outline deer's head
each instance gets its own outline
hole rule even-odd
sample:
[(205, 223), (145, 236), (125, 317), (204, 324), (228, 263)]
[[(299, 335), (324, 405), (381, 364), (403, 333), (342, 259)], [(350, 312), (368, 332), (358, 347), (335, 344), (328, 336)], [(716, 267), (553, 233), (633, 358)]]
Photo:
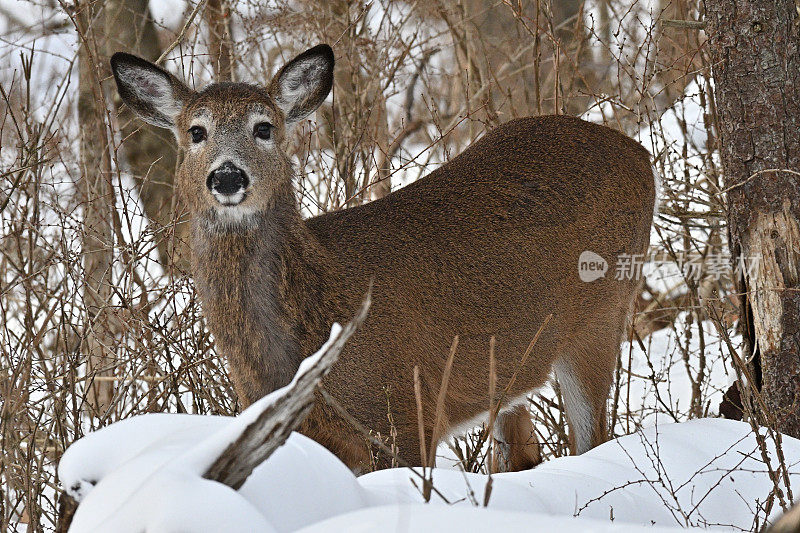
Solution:
[(112, 56), (111, 65), (121, 99), (142, 119), (155, 126), (172, 129), (183, 157), (176, 177), (178, 191), (193, 216), (215, 225), (246, 225), (254, 213), (267, 209), (277, 196), (291, 191), (292, 169), (284, 148), (287, 129), (314, 112), (322, 103), (332, 88), (334, 57), (329, 45), (319, 45), (302, 53), (285, 65), (265, 87), (244, 83), (217, 83), (195, 92), (170, 73), (147, 61), (129, 54), (117, 53)]

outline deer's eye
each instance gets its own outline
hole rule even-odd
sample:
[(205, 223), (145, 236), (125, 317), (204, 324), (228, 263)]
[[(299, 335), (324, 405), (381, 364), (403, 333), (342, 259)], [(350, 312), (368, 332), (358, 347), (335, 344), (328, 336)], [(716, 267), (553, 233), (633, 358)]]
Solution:
[(201, 142), (207, 138), (207, 133), (205, 129), (201, 126), (193, 126), (187, 131), (190, 133), (193, 143), (197, 143)]
[(272, 125), (267, 122), (262, 122), (254, 125), (253, 133), (255, 137), (264, 140), (269, 140), (271, 136)]

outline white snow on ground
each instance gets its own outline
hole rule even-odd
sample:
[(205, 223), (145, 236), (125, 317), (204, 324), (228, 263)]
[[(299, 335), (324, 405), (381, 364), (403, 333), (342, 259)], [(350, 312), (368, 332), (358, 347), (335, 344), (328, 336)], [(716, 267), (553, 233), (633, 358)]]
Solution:
[[(613, 516), (615, 521), (640, 525), (679, 526), (714, 526), (750, 529), (757, 509), (756, 501), (764, 502), (772, 486), (749, 426), (743, 423), (720, 419), (703, 419), (679, 424), (666, 424), (616, 439), (580, 456), (554, 459), (530, 471), (494, 475), (489, 509), (530, 512), (606, 520)], [(396, 469), (369, 473), (358, 480), (379, 503), (422, 501), (418, 491), (410, 484), (408, 471)], [(487, 476), (477, 474), (465, 474), (451, 470), (437, 470), (433, 477), (434, 485), (450, 502), (470, 506), (470, 489), (476, 502), (483, 502)], [(800, 458), (800, 440), (785, 438), (783, 446), (789, 465), (795, 465)], [(794, 466), (792, 479), (796, 484), (800, 477), (800, 468)], [(431, 501), (442, 503), (434, 496)]]
[[(170, 414), (149, 414), (122, 421), (89, 435), (73, 444), (65, 453), (59, 465), (59, 476), (66, 491), (81, 503), (73, 522), (72, 531), (162, 531), (290, 531), (314, 521), (366, 506), (367, 500), (351, 471), (320, 445), (296, 433), (266, 463), (262, 464), (238, 492), (218, 483), (203, 479), (202, 475), (221, 452), (273, 402), (292, 388), (296, 380), (314, 364), (342, 329), (334, 323), (329, 341), (316, 353), (302, 362), (293, 382), (256, 402), (236, 418)], [(286, 509), (303, 509), (302, 513), (286, 514)], [(272, 483), (261, 483), (259, 479), (270, 479)]]
[[(383, 531), (388, 526), (403, 526), (398, 530), (465, 531), (502, 526), (521, 531), (540, 523), (570, 531), (655, 531), (649, 527), (710, 527), (751, 530), (755, 514), (773, 488), (749, 425), (721, 419), (705, 419), (659, 426), (611, 441), (583, 455), (552, 460), (531, 471), (494, 475), (488, 509), (482, 507), (488, 476), (445, 469), (434, 470), (433, 483), (452, 505), (435, 495), (426, 505), (416, 487), (420, 483), (409, 470), (400, 468), (371, 473), (358, 478), (322, 446), (296, 433), (269, 460), (257, 468), (239, 492), (201, 478), (200, 471), (186, 458), (244, 427), (239, 419), (190, 415), (150, 414), (120, 422), (87, 436), (67, 451), (58, 470), (64, 486), (81, 502), (71, 531), (207, 531), (292, 531), (305, 527), (304, 531)], [(783, 448), (795, 486), (800, 480), (800, 441), (784, 437)]]
[[(700, 354), (703, 354), (703, 373), (705, 377), (700, 385), (704, 414), (715, 414), (726, 390), (734, 380), (735, 374), (730, 362), (730, 355), (726, 344), (710, 321), (687, 323), (687, 313), (681, 313), (676, 320), (673, 328), (664, 328), (653, 333), (643, 341), (645, 352), (636, 341), (623, 344), (621, 350), (623, 368), (631, 373), (629, 378), (624, 379), (620, 391), (620, 412), (629, 413), (636, 424), (629, 425), (621, 418), (617, 423), (617, 434), (630, 432), (637, 427), (653, 425), (658, 420), (664, 422), (688, 419), (691, 405), (693, 381), (697, 381), (700, 370)], [(736, 335), (731, 338), (732, 345), (738, 350), (741, 343), (741, 337)]]
[(625, 524), (616, 524), (606, 520), (575, 519), (536, 513), (503, 511), (478, 507), (462, 508), (403, 504), (397, 505), (379, 506), (341, 515), (299, 530), (303, 533), (336, 532), (382, 532), (386, 531), (399, 532), (445, 532), (450, 531), (464, 533), (474, 532), (513, 531), (604, 533), (630, 533), (637, 532), (660, 533), (675, 532), (676, 528), (645, 527)]
[[(657, 531), (651, 527), (710, 527), (752, 530), (755, 516), (764, 519), (760, 506), (774, 488), (749, 425), (721, 419), (702, 419), (684, 423), (659, 425), (613, 440), (581, 456), (554, 459), (530, 471), (494, 475), (487, 508), (482, 507), (489, 477), (447, 469), (433, 470), (433, 484), (446, 500), (435, 494), (427, 505), (417, 488), (421, 484), (407, 468), (370, 473), (358, 478), (324, 447), (296, 433), (264, 463), (258, 467), (239, 491), (201, 477), (210, 464), (263, 410), (289, 389), (290, 385), (258, 401), (236, 418), (165, 414), (149, 414), (122, 421), (87, 436), (69, 447), (59, 466), (59, 476), (67, 491), (80, 502), (71, 531), (155, 532), (168, 531), (309, 531), (385, 531), (387, 527), (402, 531), (480, 531), (502, 527), (514, 531), (526, 531), (533, 527), (571, 531)], [(800, 480), (800, 440), (785, 437), (782, 448), (795, 486)], [(777, 468), (774, 449), (767, 450), (773, 467)]]

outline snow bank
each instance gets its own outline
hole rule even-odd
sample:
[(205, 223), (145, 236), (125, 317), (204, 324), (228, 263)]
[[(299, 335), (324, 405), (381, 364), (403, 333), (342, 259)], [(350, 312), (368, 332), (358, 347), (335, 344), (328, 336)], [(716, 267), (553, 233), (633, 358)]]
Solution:
[(143, 531), (290, 531), (341, 513), (364, 507), (367, 503), (365, 492), (347, 467), (320, 445), (299, 434), (292, 434), (285, 444), (255, 470), (238, 492), (222, 484), (204, 479), (202, 475), (214, 461), (260, 414), (293, 388), (298, 379), (318, 362), (343, 330), (334, 323), (330, 338), (317, 353), (304, 360), (291, 383), (256, 402), (236, 418), (161, 414), (142, 415), (104, 428), (74, 443), (65, 453), (59, 465), (59, 476), (67, 492), (80, 502), (70, 531), (108, 531), (137, 533)]
[[(489, 508), (496, 509), (606, 519), (643, 525), (751, 528), (759, 502), (764, 502), (773, 487), (750, 428), (747, 424), (721, 419), (702, 419), (684, 423), (661, 425), (611, 441), (580, 456), (552, 460), (531, 471), (494, 475)], [(358, 480), (372, 495), (376, 504), (393, 502), (421, 502), (419, 492), (410, 484), (408, 471), (395, 469), (366, 474)], [(458, 507), (471, 505), (470, 498), (482, 503), (487, 476), (441, 469), (434, 472), (433, 485)], [(784, 438), (783, 449), (792, 473), (791, 479), (796, 485), (800, 480), (800, 440)], [(773, 450), (771, 454), (774, 468), (777, 464)], [(442, 503), (434, 494), (432, 502)]]
[(477, 507), (437, 507), (422, 505), (389, 505), (370, 508), (338, 516), (300, 530), (302, 533), (347, 532), (383, 532), (387, 531), (410, 532), (445, 532), (449, 531), (462, 533), (475, 532), (508, 531), (545, 531), (564, 533), (629, 533), (645, 531), (649, 533), (675, 533), (675, 528), (642, 527), (603, 521), (557, 516), (551, 516), (539, 513), (530, 513), (502, 511)]
[[(453, 505), (448, 505), (436, 496), (425, 505), (407, 469), (384, 470), (356, 478), (340, 461), (321, 446), (297, 433), (252, 475), (238, 492), (202, 478), (191, 461), (182, 460), (193, 450), (206, 448), (203, 442), (218, 441), (220, 432), (229, 436), (240, 420), (221, 417), (153, 414), (137, 417), (95, 432), (70, 447), (58, 469), (66, 489), (81, 502), (71, 531), (280, 531), (338, 531), (346, 529), (377, 531), (400, 526), (409, 530), (466, 531), (501, 527), (522, 531), (532, 526), (569, 531), (658, 531), (646, 526), (752, 528), (755, 514), (773, 488), (749, 425), (719, 418), (658, 426), (605, 444), (581, 456), (555, 459), (531, 471), (494, 475), (488, 509), (473, 504), (483, 501), (488, 476), (445, 469), (434, 470), (433, 483)], [(800, 441), (786, 437), (782, 443), (794, 485), (800, 481)]]
[[(442, 496), (434, 495), (427, 504), (417, 488), (420, 484), (408, 469), (393, 469), (370, 473), (358, 478), (324, 447), (296, 432), (252, 473), (239, 491), (202, 477), (212, 463), (267, 409), (292, 390), (299, 378), (315, 365), (338, 338), (342, 328), (335, 324), (329, 340), (318, 352), (304, 361), (291, 383), (256, 402), (236, 418), (173, 414), (148, 414), (120, 422), (93, 433), (73, 444), (65, 453), (59, 465), (59, 476), (67, 492), (80, 502), (70, 530), (76, 532), (258, 531), (262, 532), (359, 530), (382, 531), (392, 525), (406, 530), (463, 531), (503, 527), (512, 530), (528, 530), (533, 522), (540, 528), (570, 531), (627, 531), (665, 527), (719, 527), (751, 530), (756, 516), (764, 520), (760, 502), (766, 501), (774, 487), (754, 435), (747, 424), (720, 419), (703, 419), (677, 424), (659, 425), (616, 439), (579, 456), (554, 459), (530, 471), (493, 475), (489, 492), (489, 477), (440, 467), (432, 472), (433, 484)], [(794, 485), (800, 483), (800, 440), (783, 438), (783, 450)], [(776, 451), (768, 446), (766, 453), (773, 469), (777, 468)]]
[[(192, 450), (206, 430), (206, 439), (214, 437), (214, 430), (235, 423), (231, 418), (184, 415), (143, 415), (124, 422), (126, 431), (117, 431), (116, 424), (94, 433), (71, 447), (59, 466), (59, 473), (65, 487), (79, 486), (81, 499), (71, 531), (147, 532), (168, 531), (257, 531), (272, 532), (292, 531), (309, 524), (346, 512), (362, 508), (368, 504), (366, 493), (348, 468), (316, 442), (296, 433), (264, 463), (257, 468), (238, 492), (221, 484), (206, 480), (183, 460), (187, 449)], [(127, 455), (125, 436), (137, 433), (149, 433), (153, 445), (142, 448), (139, 454), (113, 467), (96, 465), (110, 456), (103, 453), (107, 448), (120, 451), (111, 460)], [(108, 472), (93, 487), (91, 482), (100, 470)], [(178, 429), (174, 430), (162, 421), (174, 417)], [(79, 453), (72, 450), (79, 445)]]

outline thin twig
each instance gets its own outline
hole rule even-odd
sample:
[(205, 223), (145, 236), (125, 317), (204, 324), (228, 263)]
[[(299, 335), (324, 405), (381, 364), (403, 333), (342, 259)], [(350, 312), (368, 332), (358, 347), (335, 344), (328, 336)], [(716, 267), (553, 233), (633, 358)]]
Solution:
[(176, 38), (164, 51), (154, 63), (160, 65), (166, 58), (180, 43), (184, 38), (190, 26), (197, 15), (206, 4), (208, 0), (200, 0), (191, 13)]

